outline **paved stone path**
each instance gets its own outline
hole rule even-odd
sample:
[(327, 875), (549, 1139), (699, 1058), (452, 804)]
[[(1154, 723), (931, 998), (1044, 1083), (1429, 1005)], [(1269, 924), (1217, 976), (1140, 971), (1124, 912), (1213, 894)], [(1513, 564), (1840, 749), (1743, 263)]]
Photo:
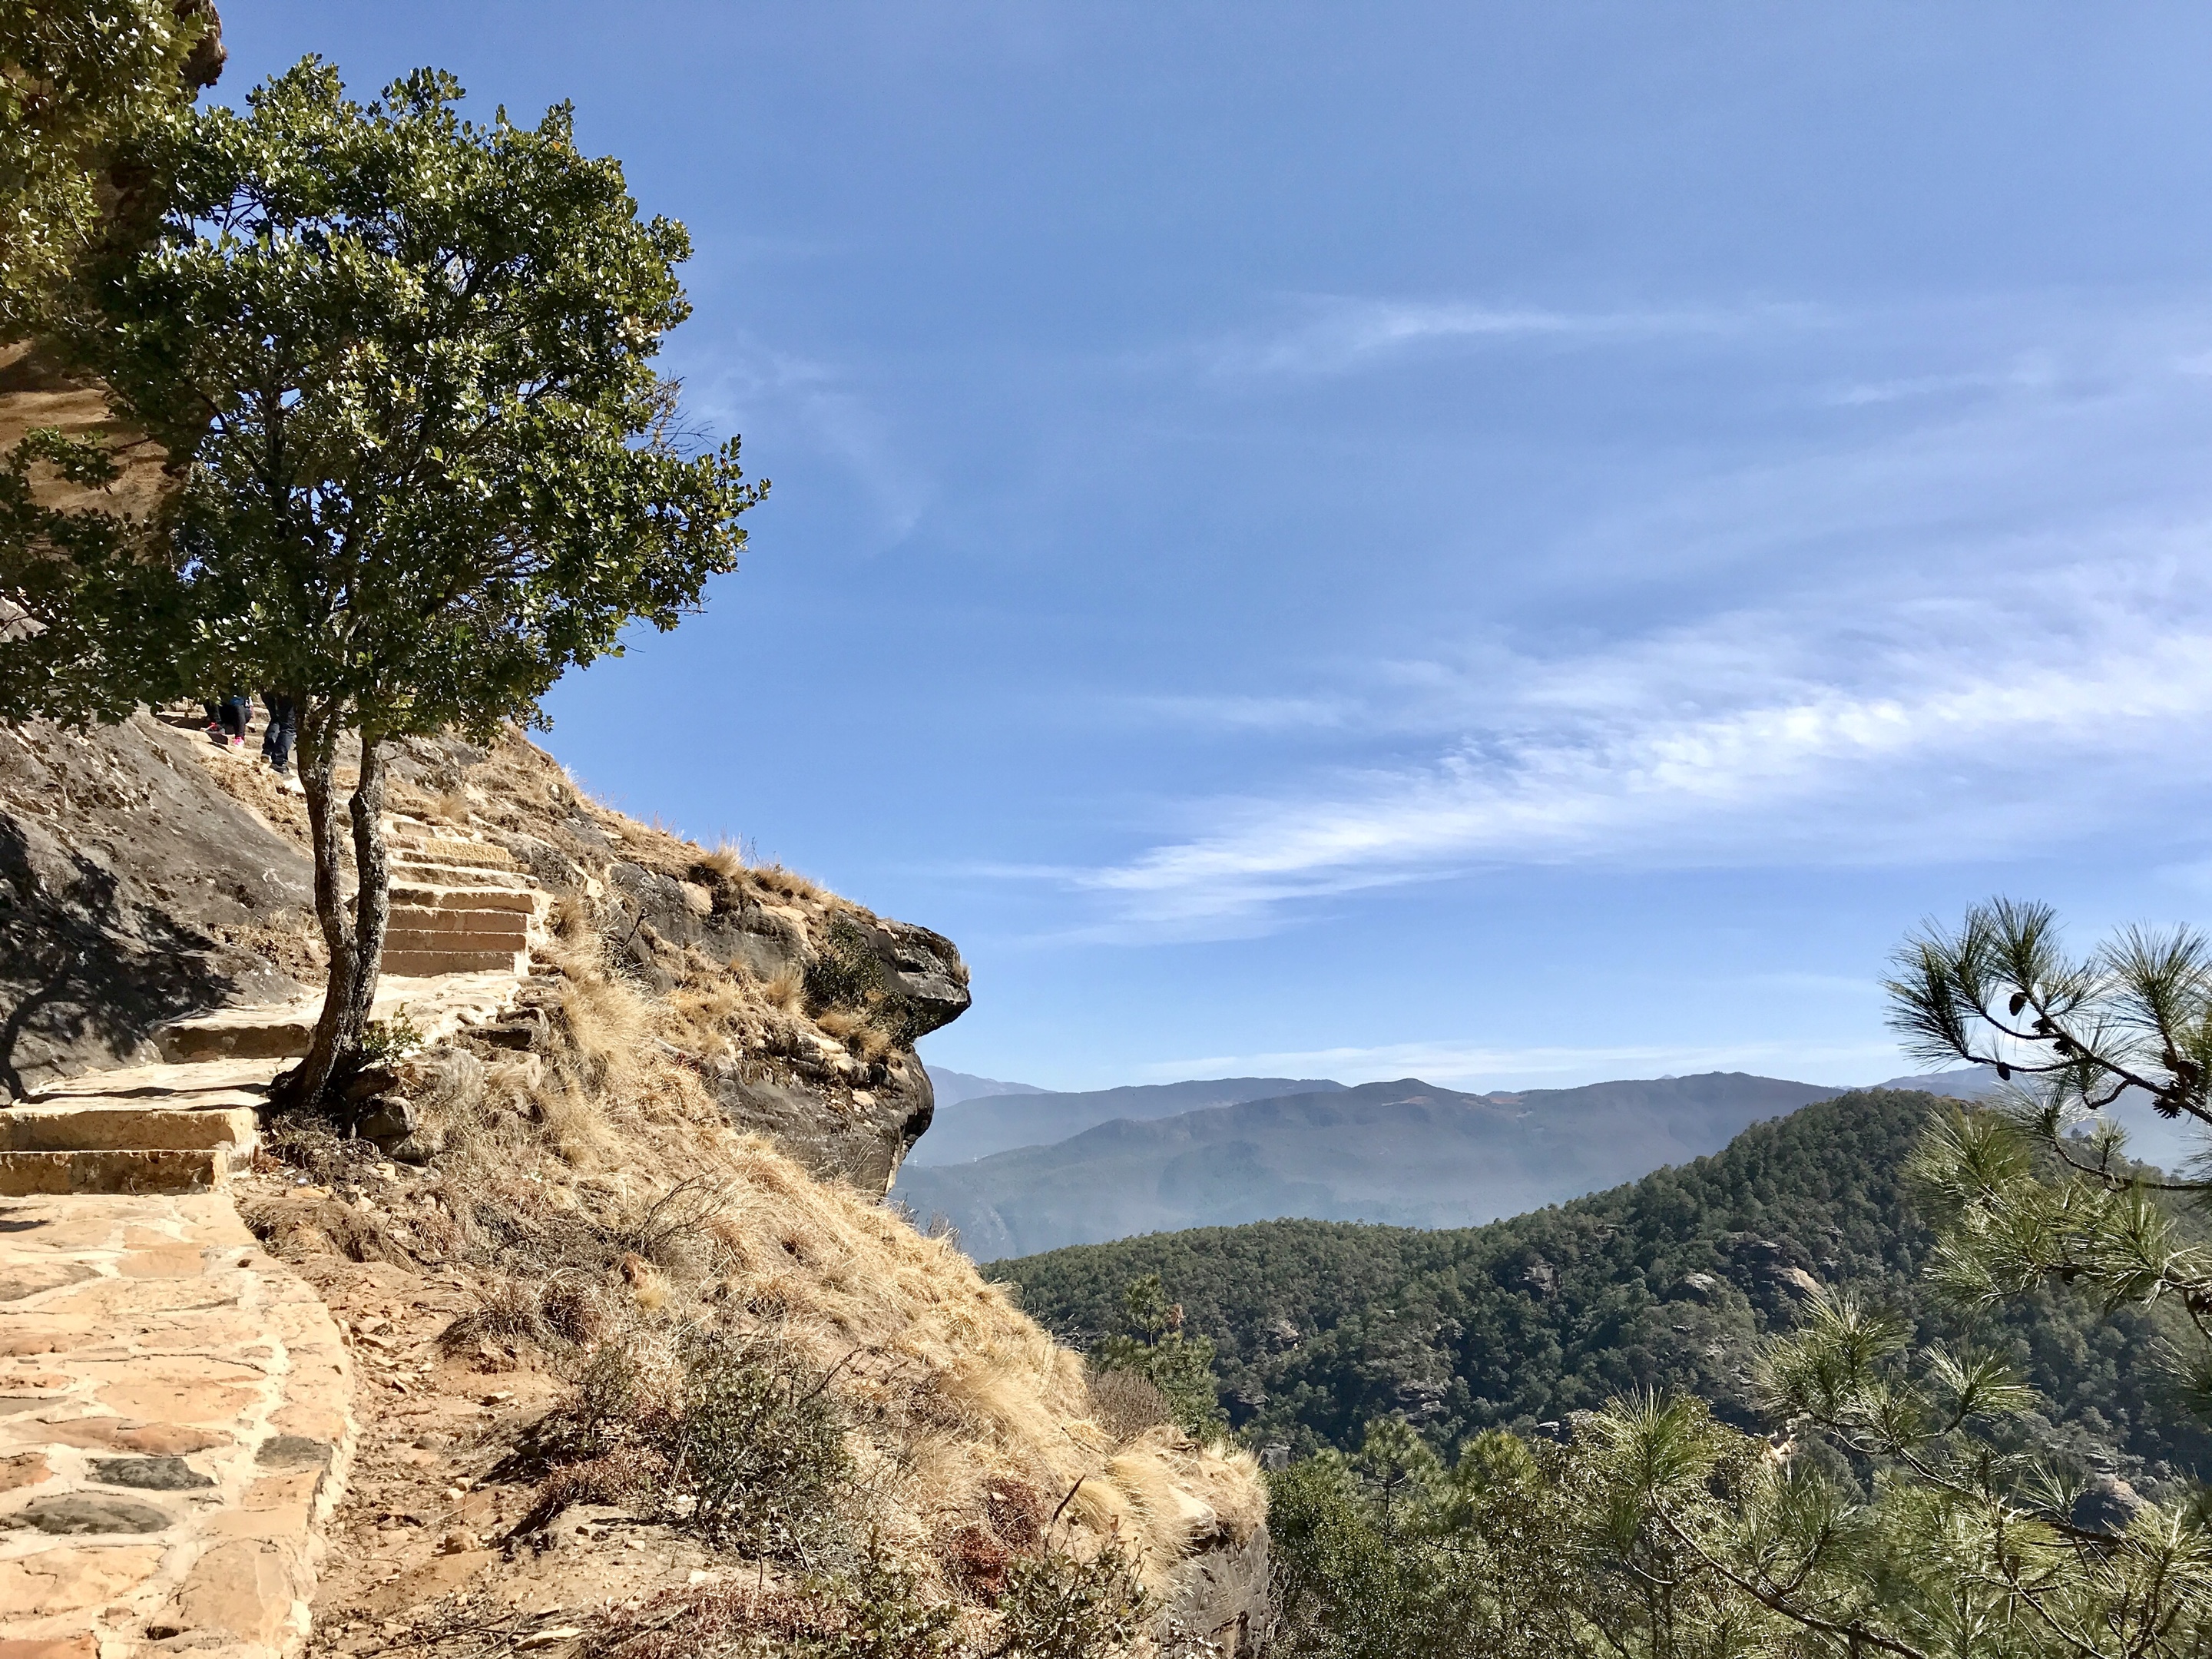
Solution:
[[(0, 1111), (0, 1659), (137, 1659), (186, 1651), (204, 1659), (287, 1659), (305, 1644), (323, 1524), (339, 1498), (354, 1450), (350, 1356), (336, 1323), (310, 1285), (259, 1249), (222, 1190), (234, 1160), (252, 1156), (270, 1080), (306, 1049), (319, 998), (229, 1011), (176, 1023), (156, 1034), (163, 1061), (65, 1080)], [(489, 1020), (509, 1005), (525, 972), (544, 898), (499, 848), (400, 829), (392, 966), (416, 971), (380, 984), (377, 1017), (404, 1012), (427, 1042)]]
[(313, 1290), (262, 1252), (224, 1195), (0, 1198), (0, 1659), (110, 1659), (176, 1650), (255, 1659), (295, 1651), (304, 1639), (321, 1523), (337, 1498), (352, 1453), (350, 1359), (337, 1328)]

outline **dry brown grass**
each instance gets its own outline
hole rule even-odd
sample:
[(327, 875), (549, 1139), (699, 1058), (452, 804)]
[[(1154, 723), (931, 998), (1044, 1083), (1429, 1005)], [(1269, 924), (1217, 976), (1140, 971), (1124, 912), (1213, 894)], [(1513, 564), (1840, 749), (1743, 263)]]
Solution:
[[(426, 1056), (414, 1097), (437, 1155), (429, 1187), (451, 1217), (451, 1252), (482, 1284), (482, 1307), (455, 1328), (453, 1341), (490, 1365), (548, 1365), (571, 1375), (597, 1344), (649, 1349), (683, 1328), (711, 1328), (776, 1343), (826, 1376), (850, 1422), (858, 1536), (875, 1535), (946, 1595), (984, 1595), (1018, 1492), (1045, 1515), (1068, 1497), (1059, 1534), (1080, 1555), (1118, 1536), (1159, 1589), (1200, 1539), (1246, 1536), (1261, 1521), (1262, 1488), (1249, 1457), (1192, 1446), (1145, 1401), (1119, 1397), (1022, 1313), (945, 1238), (927, 1237), (874, 1197), (812, 1176), (764, 1139), (737, 1134), (701, 1075), (706, 1057), (821, 1063), (823, 1037), (865, 1062), (888, 1057), (893, 1044), (862, 1009), (836, 1009), (811, 1019), (799, 968), (763, 979), (673, 947), (654, 957), (675, 987), (652, 995), (608, 946), (612, 907), (577, 892), (556, 900), (543, 951), (561, 970), (543, 1054), (508, 1057)], [(461, 794), (478, 824), (537, 839), (579, 860), (606, 862), (565, 827), (581, 817), (634, 860), (684, 880), (697, 868), (745, 890), (748, 927), (781, 931), (795, 953), (819, 947), (837, 899), (778, 864), (750, 868), (730, 847), (707, 850), (589, 801), (543, 751), (519, 739), (503, 744), (428, 808), (443, 814)]]
[(762, 984), (762, 998), (767, 1006), (786, 1015), (797, 1016), (805, 1012), (805, 981), (803, 972), (796, 969), (785, 969)]
[(696, 862), (698, 866), (725, 879), (735, 879), (743, 874), (746, 867), (742, 853), (735, 844), (724, 840), (712, 849), (702, 853)]
[(819, 1030), (844, 1045), (848, 1051), (866, 1065), (888, 1058), (898, 1047), (896, 1036), (878, 1023), (880, 1011), (873, 1006), (865, 1008), (830, 1007), (813, 1016), (813, 1023)]
[(757, 888), (790, 901), (796, 901), (815, 907), (827, 906), (835, 896), (811, 879), (789, 869), (778, 861), (763, 866), (753, 866), (745, 872)]
[(1149, 1379), (1135, 1370), (1118, 1368), (1091, 1378), (1089, 1387), (1091, 1416), (1123, 1445), (1143, 1433), (1174, 1421), (1173, 1407), (1167, 1398)]

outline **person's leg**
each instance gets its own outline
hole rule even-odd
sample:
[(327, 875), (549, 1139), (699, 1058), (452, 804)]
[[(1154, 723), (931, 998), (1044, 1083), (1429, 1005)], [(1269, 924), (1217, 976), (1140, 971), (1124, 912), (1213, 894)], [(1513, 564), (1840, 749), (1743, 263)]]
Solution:
[(223, 704), (223, 724), (228, 737), (228, 745), (234, 749), (242, 748), (247, 718), (247, 706), (245, 697), (234, 692)]
[(212, 738), (220, 738), (223, 731), (223, 722), (220, 705), (215, 701), (204, 701), (203, 706), (207, 716), (206, 732)]
[(288, 770), (296, 730), (296, 710), (291, 699), (270, 699), (267, 750), (272, 768), (281, 775)]

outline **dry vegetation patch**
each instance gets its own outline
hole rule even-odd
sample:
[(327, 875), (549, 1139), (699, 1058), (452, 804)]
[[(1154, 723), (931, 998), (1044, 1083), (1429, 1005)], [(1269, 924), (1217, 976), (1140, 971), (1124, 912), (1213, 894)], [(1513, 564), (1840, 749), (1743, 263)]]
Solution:
[[(865, 948), (872, 918), (795, 874), (626, 818), (589, 800), (540, 750), (513, 739), (486, 753), (456, 744), (410, 745), (397, 758), (394, 808), (443, 834), (494, 840), (556, 893), (520, 1051), (470, 1036), (396, 1062), (416, 1127), (398, 1158), (313, 1124), (279, 1125), (240, 1198), (255, 1231), (319, 1286), (349, 1334), (361, 1364), (363, 1450), (318, 1599), (315, 1652), (440, 1655), (988, 1654), (1085, 1656), (1120, 1650), (1195, 1549), (1248, 1539), (1262, 1522), (1262, 1489), (1248, 1456), (1191, 1445), (1127, 1382), (1097, 1382), (945, 1239), (925, 1237), (878, 1196), (812, 1176), (773, 1142), (734, 1130), (710, 1086), (718, 1067), (763, 1065), (836, 1114), (912, 1056), (904, 1015)], [(769, 975), (658, 938), (613, 893), (617, 858), (672, 883), (694, 915), (738, 915), (795, 963)]]

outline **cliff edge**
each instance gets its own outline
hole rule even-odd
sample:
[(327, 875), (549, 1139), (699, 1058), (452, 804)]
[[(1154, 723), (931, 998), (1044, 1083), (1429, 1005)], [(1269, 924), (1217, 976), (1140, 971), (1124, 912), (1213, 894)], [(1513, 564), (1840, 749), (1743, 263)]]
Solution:
[[(454, 740), (410, 744), (395, 759), (391, 807), (412, 835), (481, 849), (543, 894), (524, 990), (499, 1013), (424, 1044), (401, 1009), (386, 1023), (390, 1054), (352, 1138), (321, 1122), (274, 1121), (231, 1194), (254, 1234), (319, 1293), (353, 1349), (358, 1450), (313, 1606), (313, 1653), (531, 1654), (635, 1659), (808, 1650), (887, 1619), (915, 1633), (901, 1650), (951, 1656), (1001, 1651), (1024, 1621), (1079, 1611), (1110, 1654), (1115, 1618), (1130, 1615), (1139, 1652), (1249, 1653), (1267, 1623), (1264, 1489), (1248, 1455), (1188, 1441), (1154, 1400), (1105, 1389), (945, 1238), (921, 1235), (884, 1194), (934, 1107), (914, 1042), (969, 1006), (968, 972), (950, 939), (856, 905), (797, 875), (635, 822), (590, 799), (545, 752), (514, 736), (488, 750)], [(9, 999), (0, 1048), (15, 1091), (149, 1054), (163, 1020), (206, 1007), (278, 1001), (318, 982), (322, 949), (307, 912), (303, 805), (264, 768), (210, 745), (185, 710), (90, 732), (0, 728), (0, 993)]]

